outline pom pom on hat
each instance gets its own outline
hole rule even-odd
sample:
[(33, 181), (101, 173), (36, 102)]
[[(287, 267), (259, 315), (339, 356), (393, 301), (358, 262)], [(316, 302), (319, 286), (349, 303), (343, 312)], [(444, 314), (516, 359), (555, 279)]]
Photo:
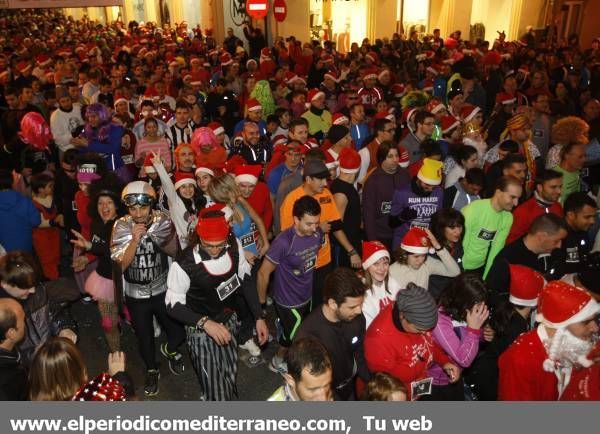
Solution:
[(174, 187), (177, 191), (180, 187), (187, 184), (196, 185), (196, 182), (193, 174), (185, 172), (177, 172), (175, 173), (175, 177), (176, 183), (175, 181)]
[(428, 158), (423, 158), (423, 164), (419, 170), (417, 176), (418, 179), (427, 184), (436, 186), (441, 184), (442, 178), (442, 170), (444, 165), (443, 162), (435, 160)]
[(509, 301), (515, 305), (533, 307), (537, 306), (539, 294), (546, 282), (543, 276), (539, 273), (531, 268), (516, 264), (510, 264), (509, 266), (510, 274)]
[(387, 249), (381, 242), (377, 241), (363, 241), (362, 246), (362, 265), (364, 270), (367, 270), (370, 266), (374, 264), (382, 258), (386, 258), (390, 259), (390, 255)]
[(412, 227), (404, 236), (401, 242), (401, 248), (406, 251), (410, 253), (423, 255), (424, 254), (432, 253), (431, 250), (436, 251), (432, 249), (431, 244), (426, 232), (422, 228), (416, 227)]
[(354, 149), (350, 147), (346, 147), (341, 150), (339, 154), (338, 160), (340, 168), (340, 172), (344, 173), (353, 174), (357, 173), (360, 169), (361, 162), (361, 158), (358, 152)]
[(563, 281), (552, 281), (545, 286), (541, 291), (538, 303), (538, 309), (536, 321), (541, 323), (548, 327), (556, 329), (561, 329), (573, 324), (583, 321), (596, 315), (600, 312), (600, 304), (594, 300), (588, 292), (580, 288), (570, 285)]
[(235, 178), (238, 183), (245, 183), (256, 184), (260, 176), (262, 169), (262, 165), (239, 165), (234, 168)]

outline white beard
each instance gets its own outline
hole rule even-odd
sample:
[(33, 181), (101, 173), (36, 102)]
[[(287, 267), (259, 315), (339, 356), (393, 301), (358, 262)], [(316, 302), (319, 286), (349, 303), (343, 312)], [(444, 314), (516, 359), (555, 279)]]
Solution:
[(593, 340), (584, 340), (575, 336), (566, 329), (559, 329), (546, 345), (549, 358), (562, 368), (583, 367), (589, 367), (593, 362), (586, 357), (590, 352), (594, 345)]

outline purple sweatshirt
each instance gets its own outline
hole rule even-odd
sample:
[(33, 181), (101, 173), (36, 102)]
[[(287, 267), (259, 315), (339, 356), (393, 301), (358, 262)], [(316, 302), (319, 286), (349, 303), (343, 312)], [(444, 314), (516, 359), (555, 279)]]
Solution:
[(429, 196), (420, 196), (413, 191), (413, 186), (414, 181), (395, 191), (393, 195), (390, 214), (393, 216), (399, 216), (404, 208), (411, 208), (417, 211), (417, 218), (404, 223), (394, 229), (393, 240), (393, 248), (396, 249), (401, 243), (402, 239), (411, 227), (415, 226), (423, 228), (429, 228), (431, 217), (437, 210), (442, 208), (443, 204), (443, 191), (441, 187), (437, 186)]
[[(481, 331), (470, 328), (464, 325), (454, 325), (451, 317), (445, 313), (440, 306), (438, 313), (438, 321), (436, 326), (433, 331), (433, 340), (445, 351), (455, 364), (462, 368), (466, 368), (470, 366), (478, 353)], [(433, 377), (433, 384), (442, 386), (449, 384), (449, 379), (442, 367), (434, 363), (428, 370), (428, 375)]]

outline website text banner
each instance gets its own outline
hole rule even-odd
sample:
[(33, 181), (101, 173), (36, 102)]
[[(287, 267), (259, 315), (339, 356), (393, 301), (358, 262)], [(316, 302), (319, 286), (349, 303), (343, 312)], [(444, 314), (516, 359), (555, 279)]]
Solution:
[(123, 6), (123, 0), (5, 0), (0, 3), (0, 6), (8, 5), (8, 8), (14, 9), (33, 8), (50, 8), (85, 7), (110, 6)]
[(342, 403), (306, 403), (244, 402), (213, 403), (197, 402), (69, 403), (12, 403), (2, 403), (3, 416), (0, 427), (0, 433), (76, 433), (91, 434), (108, 432), (113, 433), (236, 433), (254, 434), (296, 432), (315, 433), (382, 433), (399, 432), (442, 434), (491, 434), (524, 433), (565, 434), (598, 432), (598, 403), (541, 404), (537, 403), (487, 403), (479, 402), (457, 403), (382, 403), (364, 402)]

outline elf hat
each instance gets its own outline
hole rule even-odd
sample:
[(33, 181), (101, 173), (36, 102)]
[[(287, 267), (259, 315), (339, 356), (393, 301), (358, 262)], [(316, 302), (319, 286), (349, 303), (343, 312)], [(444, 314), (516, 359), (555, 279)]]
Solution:
[(442, 176), (443, 162), (435, 160), (428, 158), (423, 158), (423, 164), (418, 173), (417, 178), (423, 182), (429, 185), (440, 185), (442, 181)]
[(363, 269), (366, 270), (382, 258), (386, 258), (390, 259), (390, 255), (385, 246), (381, 242), (377, 241), (363, 241), (362, 245), (362, 249), (363, 255), (362, 254)]
[(535, 307), (538, 303), (538, 297), (540, 292), (546, 283), (544, 277), (536, 271), (526, 266), (515, 264), (510, 264), (510, 274), (509, 301), (514, 304), (521, 306)]

